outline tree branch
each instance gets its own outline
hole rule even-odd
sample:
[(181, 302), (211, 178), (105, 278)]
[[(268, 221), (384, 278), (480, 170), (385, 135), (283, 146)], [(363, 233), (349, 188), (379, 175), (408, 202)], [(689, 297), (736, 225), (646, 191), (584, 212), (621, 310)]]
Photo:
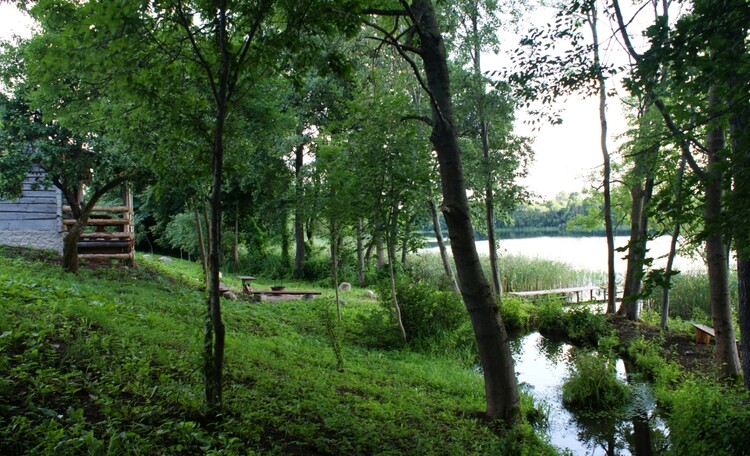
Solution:
[(179, 20), (177, 22), (185, 31), (190, 42), (193, 50), (200, 66), (204, 68), (208, 78), (212, 93), (218, 104), (219, 101), (219, 96), (218, 89), (216, 84), (211, 66), (204, 57), (197, 44), (197, 42), (188, 22), (183, 6), (182, 0), (178, 0), (176, 9)]
[(402, 116), (400, 120), (402, 121), (411, 120), (415, 120), (423, 122), (428, 125), (432, 127), (432, 119), (426, 116), (418, 115), (405, 115), (407, 116)]

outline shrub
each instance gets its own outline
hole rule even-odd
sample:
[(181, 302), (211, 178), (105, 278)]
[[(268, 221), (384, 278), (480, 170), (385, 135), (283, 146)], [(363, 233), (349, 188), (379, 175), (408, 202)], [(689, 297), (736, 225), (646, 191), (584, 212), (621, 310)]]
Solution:
[(568, 336), (573, 340), (580, 343), (592, 345), (596, 345), (599, 339), (608, 334), (611, 330), (605, 315), (591, 312), (588, 307), (581, 306), (573, 309), (565, 314), (565, 324)]
[(614, 361), (605, 356), (592, 353), (585, 353), (576, 358), (570, 374), (563, 384), (563, 404), (567, 407), (574, 409), (592, 410), (610, 410), (625, 405), (629, 400), (631, 393), (628, 385), (621, 381), (616, 376), (615, 365)]
[(526, 330), (530, 327), (531, 314), (533, 305), (522, 299), (510, 296), (507, 296), (502, 298), (499, 304), (499, 308), (503, 323), (508, 330)]
[(565, 330), (565, 313), (562, 306), (562, 302), (558, 299), (552, 298), (546, 298), (541, 300), (537, 301), (536, 310), (536, 317), (540, 331), (552, 334), (564, 334)]
[(679, 389), (670, 394), (671, 410), (667, 417), (673, 454), (686, 455), (736, 455), (747, 454), (747, 445), (750, 432), (750, 408), (747, 404), (750, 399), (747, 392), (738, 387), (692, 382), (686, 383)]
[[(464, 324), (469, 320), (465, 308), (459, 295), (455, 293), (437, 290), (424, 282), (411, 282), (404, 275), (397, 277), (396, 292), (402, 319), (410, 346), (420, 349), (439, 350), (451, 349), (447, 345), (468, 339), (463, 334), (468, 327)], [(379, 288), (380, 303), (382, 308), (392, 318), (380, 320), (393, 327), (396, 325), (393, 315), (393, 305), (391, 292), (388, 281), (384, 281)]]

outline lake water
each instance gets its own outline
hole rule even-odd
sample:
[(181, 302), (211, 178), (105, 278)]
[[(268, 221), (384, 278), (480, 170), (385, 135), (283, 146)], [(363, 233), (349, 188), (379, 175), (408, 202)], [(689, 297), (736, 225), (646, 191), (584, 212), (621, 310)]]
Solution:
[[(561, 341), (548, 338), (537, 332), (514, 337), (510, 340), (519, 385), (530, 393), (538, 404), (545, 404), (548, 411), (548, 423), (546, 434), (552, 444), (575, 455), (610, 455), (625, 456), (635, 454), (649, 454), (653, 446), (652, 437), (667, 434), (663, 423), (654, 413), (655, 404), (648, 385), (640, 383), (633, 383), (635, 399), (624, 413), (615, 415), (578, 416), (562, 406), (562, 386), (571, 369), (577, 348)], [(622, 381), (627, 381), (626, 367), (622, 360), (618, 360), (616, 365), (617, 375)]]
[[(545, 236), (540, 237), (509, 239), (500, 239), (499, 244), (499, 252), (501, 256), (506, 254), (560, 261), (569, 265), (573, 268), (595, 271), (607, 271), (607, 245), (605, 237), (555, 237)], [(663, 236), (648, 242), (649, 256), (654, 258), (654, 267), (664, 267), (666, 263), (666, 256), (669, 252), (670, 240), (669, 236)], [(684, 271), (705, 269), (705, 264), (701, 257), (694, 258), (678, 255), (675, 260), (674, 268)], [(616, 259), (615, 268), (617, 274), (624, 275), (626, 267), (625, 252), (615, 252)], [(484, 256), (489, 255), (489, 244), (486, 240), (476, 242), (478, 253)], [(628, 237), (624, 236), (615, 236), (615, 248), (627, 245)], [(425, 250), (432, 252), (437, 252), (437, 247), (431, 247)]]

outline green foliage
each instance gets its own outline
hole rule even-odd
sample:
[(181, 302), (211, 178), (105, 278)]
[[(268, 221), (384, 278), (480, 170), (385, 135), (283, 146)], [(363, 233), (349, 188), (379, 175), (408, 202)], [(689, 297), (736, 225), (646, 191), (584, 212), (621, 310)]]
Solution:
[(611, 332), (611, 328), (605, 315), (592, 312), (588, 306), (579, 306), (568, 310), (565, 314), (565, 321), (568, 337), (577, 342), (595, 346), (600, 338)]
[(739, 455), (746, 454), (748, 438), (750, 434), (750, 409), (747, 405), (750, 400), (748, 393), (739, 386), (730, 386), (689, 381), (670, 395), (670, 408), (667, 421), (670, 431), (671, 448), (669, 453), (677, 455)]
[[(310, 454), (555, 454), (527, 424), (511, 431), (476, 417), (484, 411), (483, 382), (473, 369), (457, 364), (455, 358), (406, 350), (373, 350), (360, 338), (359, 316), (377, 313), (378, 303), (356, 289), (346, 294), (343, 321), (322, 315), (321, 305), (331, 309), (330, 301), (224, 302), (223, 311), (227, 332), (227, 347), (224, 414), (221, 422), (207, 418), (200, 370), (204, 297), (200, 291), (200, 265), (179, 260), (166, 263), (139, 258), (139, 268), (82, 270), (77, 277), (63, 273), (58, 266), (0, 254), (0, 451), (4, 454), (283, 454), (300, 451)], [(333, 322), (333, 338), (346, 365), (344, 371), (336, 370), (338, 361), (326, 321)], [(239, 281), (225, 274), (228, 286), (239, 287)]]
[(631, 393), (628, 385), (617, 378), (614, 361), (606, 355), (592, 353), (584, 353), (576, 356), (573, 368), (563, 384), (562, 396), (564, 405), (570, 408), (594, 411), (611, 410), (623, 406), (629, 401)]
[(534, 306), (526, 300), (511, 296), (505, 296), (500, 300), (499, 307), (501, 317), (506, 328), (510, 331), (516, 330), (520, 331), (529, 329), (531, 321), (531, 316), (534, 311)]
[[(396, 293), (401, 312), (402, 319), (410, 346), (423, 350), (438, 350), (442, 352), (448, 352), (455, 348), (450, 344), (469, 339), (470, 332), (465, 337), (457, 336), (459, 332), (463, 334), (468, 328), (464, 325), (468, 320), (465, 307), (459, 295), (451, 291), (444, 291), (436, 290), (428, 284), (421, 282), (414, 282), (401, 274), (398, 279), (396, 285)], [(393, 311), (392, 297), (389, 283), (385, 282), (380, 288), (380, 298), (383, 309), (391, 315)]]
[(536, 302), (536, 318), (540, 331), (552, 334), (564, 334), (565, 330), (565, 312), (561, 300), (547, 297)]
[(663, 388), (673, 388), (683, 376), (682, 372), (678, 365), (674, 362), (665, 361), (663, 351), (659, 344), (654, 341), (647, 341), (642, 336), (632, 340), (626, 348), (626, 353), (639, 371), (653, 381), (659, 386)]

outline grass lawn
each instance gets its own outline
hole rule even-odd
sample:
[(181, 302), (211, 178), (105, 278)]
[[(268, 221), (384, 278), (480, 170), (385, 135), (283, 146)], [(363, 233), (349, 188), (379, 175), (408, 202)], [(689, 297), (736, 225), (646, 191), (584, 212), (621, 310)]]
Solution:
[[(526, 423), (511, 432), (483, 419), (484, 395), (482, 379), (475, 371), (453, 359), (406, 350), (376, 350), (367, 336), (368, 317), (379, 304), (358, 288), (344, 294), (343, 322), (337, 322), (333, 293), (304, 283), (284, 282), (286, 288), (323, 291), (319, 299), (273, 302), (221, 301), (227, 336), (223, 415), (217, 419), (205, 415), (201, 354), (206, 300), (201, 287), (200, 265), (175, 259), (170, 263), (139, 257), (136, 269), (121, 266), (85, 268), (77, 275), (68, 274), (47, 257), (2, 248), (0, 252), (0, 454), (307, 454), (555, 454)], [(239, 293), (240, 280), (225, 275), (223, 281)], [(275, 284), (259, 279), (252, 285), (260, 290)]]

